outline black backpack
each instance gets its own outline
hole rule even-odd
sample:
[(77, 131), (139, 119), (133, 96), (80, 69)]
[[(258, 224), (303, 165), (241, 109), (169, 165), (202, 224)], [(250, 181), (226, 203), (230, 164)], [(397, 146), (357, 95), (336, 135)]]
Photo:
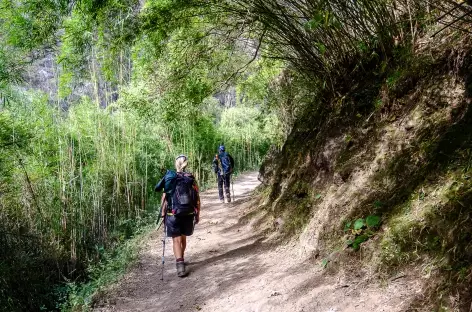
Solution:
[(194, 182), (195, 180), (192, 174), (183, 172), (179, 172), (176, 176), (175, 184), (175, 188), (171, 198), (172, 198), (170, 205), (171, 209), (173, 215), (177, 216), (181, 216), (193, 214), (196, 208), (197, 204), (197, 191), (194, 187)]

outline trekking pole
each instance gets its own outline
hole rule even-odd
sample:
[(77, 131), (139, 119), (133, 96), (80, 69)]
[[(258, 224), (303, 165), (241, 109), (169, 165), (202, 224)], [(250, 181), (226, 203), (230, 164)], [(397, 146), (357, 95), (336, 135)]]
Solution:
[(157, 220), (156, 225), (157, 223), (156, 233), (159, 230), (161, 225), (162, 225), (164, 217), (162, 217), (162, 206), (161, 206)]
[(231, 176), (231, 182), (233, 197), (233, 202), (236, 201), (234, 193), (234, 181), (232, 175)]
[(162, 262), (162, 266), (161, 281), (165, 280), (164, 279), (164, 273), (165, 255), (165, 251), (166, 233), (166, 229), (165, 218), (163, 218), (164, 220), (164, 236), (162, 240), (163, 244)]

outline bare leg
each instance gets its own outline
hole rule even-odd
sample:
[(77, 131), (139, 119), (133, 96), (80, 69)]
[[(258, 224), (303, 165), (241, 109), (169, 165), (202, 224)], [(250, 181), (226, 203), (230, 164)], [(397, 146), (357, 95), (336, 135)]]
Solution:
[(183, 248), (182, 248), (184, 245), (182, 238), (183, 237), (185, 238), (185, 236), (177, 236), (172, 238), (173, 242), (173, 250), (175, 258), (178, 259), (183, 258)]
[(184, 259), (183, 259), (186, 246), (186, 236), (182, 235), (181, 236), (173, 237), (173, 249), (176, 260), (177, 275), (180, 277), (184, 277), (188, 274), (185, 269)]
[(183, 235), (181, 237), (181, 246), (182, 254), (182, 258), (184, 258), (184, 255), (186, 247), (186, 237), (187, 236)]

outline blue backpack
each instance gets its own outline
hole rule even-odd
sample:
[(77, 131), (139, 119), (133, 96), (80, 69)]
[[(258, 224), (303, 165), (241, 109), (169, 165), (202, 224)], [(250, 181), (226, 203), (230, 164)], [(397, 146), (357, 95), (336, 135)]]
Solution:
[(234, 165), (234, 161), (232, 157), (227, 153), (225, 152), (221, 152), (218, 156), (219, 160), (220, 160), (223, 171), (223, 174), (231, 173), (233, 171)]

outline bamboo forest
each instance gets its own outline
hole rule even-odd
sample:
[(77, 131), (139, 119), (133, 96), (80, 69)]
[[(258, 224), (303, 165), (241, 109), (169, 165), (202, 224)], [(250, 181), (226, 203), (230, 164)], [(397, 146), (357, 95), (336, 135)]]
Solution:
[[(0, 49), (0, 137), (1, 189), (0, 230), (2, 257), (0, 289), (2, 311), (23, 311), (40, 307), (51, 308), (48, 304), (55, 295), (53, 286), (56, 282), (81, 280), (86, 277), (88, 266), (98, 262), (156, 216), (159, 205), (152, 188), (168, 167), (172, 169), (174, 156), (185, 152), (189, 157), (196, 177), (203, 188), (215, 183), (210, 163), (221, 141), (234, 153), (238, 171), (256, 168), (269, 146), (280, 134), (275, 114), (262, 114), (263, 88), (277, 72), (277, 66), (269, 66), (253, 93), (243, 91), (244, 85), (235, 82), (229, 92), (225, 82), (248, 56), (243, 46), (234, 48), (233, 57), (224, 50), (207, 51), (213, 36), (203, 36), (208, 27), (189, 16), (173, 25), (162, 20), (174, 10), (172, 2), (150, 1), (143, 8), (138, 1), (93, 2), (41, 1), (2, 1), (0, 16), (0, 37), (3, 43)], [(189, 46), (188, 41), (200, 37), (199, 45)], [(159, 43), (164, 40), (171, 40), (166, 47)], [(138, 17), (144, 25), (136, 25)]]

